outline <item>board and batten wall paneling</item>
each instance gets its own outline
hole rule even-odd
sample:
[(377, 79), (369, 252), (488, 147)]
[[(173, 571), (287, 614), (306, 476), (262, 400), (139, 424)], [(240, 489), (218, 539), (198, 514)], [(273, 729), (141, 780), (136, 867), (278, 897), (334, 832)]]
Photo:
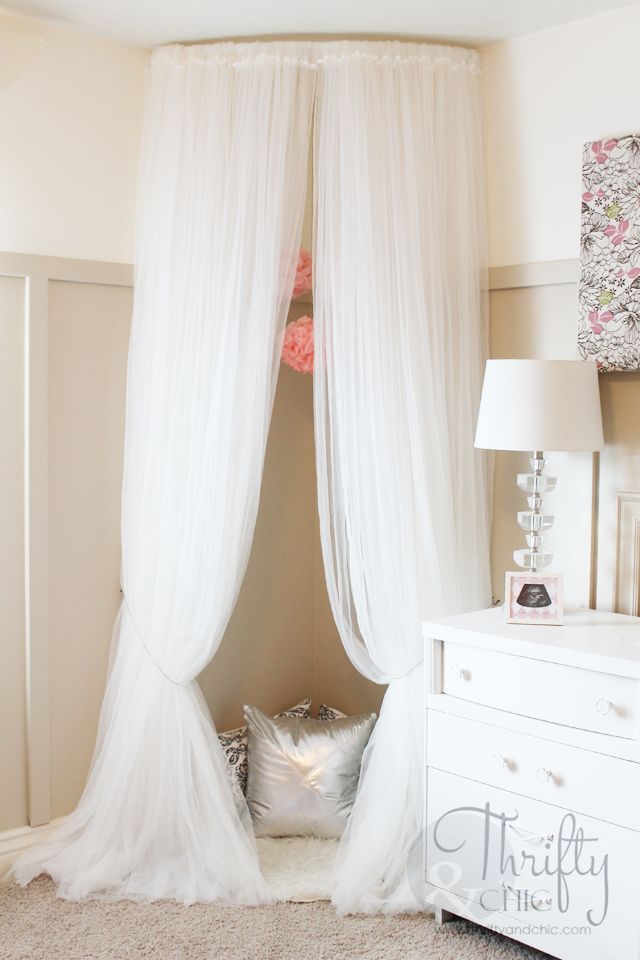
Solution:
[[(2, 557), (10, 572), (2, 598), (2, 667), (0, 681), (8, 692), (2, 699), (0, 833), (40, 822), (44, 810), (53, 819), (71, 811), (84, 784), (93, 749), (113, 625), (120, 598), (120, 508), (127, 346), (131, 309), (132, 270), (126, 265), (0, 253), (0, 296), (3, 355), (11, 375), (2, 379), (5, 450), (10, 469), (1, 476), (11, 541)], [(313, 601), (316, 588), (313, 543), (316, 509), (311, 378), (282, 367), (276, 394), (256, 535), (244, 584), (218, 656), (201, 678), (207, 702), (220, 729), (240, 722), (242, 702), (252, 702), (274, 711), (313, 693)], [(30, 591), (22, 581), (23, 476), (22, 425), (25, 415), (24, 398), (23, 287), (35, 289), (33, 360), (45, 367), (31, 385), (46, 393), (27, 415), (38, 470), (29, 479), (28, 488), (42, 515), (31, 531), (33, 564), (46, 573)], [(39, 788), (33, 796), (37, 818), (31, 818), (28, 804), (27, 677), (46, 683), (46, 697), (33, 706), (40, 724), (32, 736)], [(26, 605), (46, 629), (47, 643), (36, 647), (27, 667), (23, 610)], [(308, 312), (308, 304), (295, 304), (293, 314)], [(12, 845), (23, 843), (22, 836), (6, 840)]]
[(27, 789), (24, 567), (24, 342), (25, 283), (23, 279), (0, 277), (0, 436), (2, 440), (2, 467), (0, 477), (0, 636), (0, 831), (12, 829), (27, 823)]
[[(545, 509), (555, 515), (555, 525), (546, 540), (555, 557), (550, 567), (565, 574), (565, 603), (640, 615), (640, 390), (640, 373), (607, 373), (599, 376), (605, 445), (601, 454), (548, 454), (548, 473), (558, 476), (557, 490), (545, 499)], [(501, 290), (495, 282), (490, 297), (491, 319), (491, 355), (497, 357), (576, 358), (577, 286), (571, 278), (570, 262), (563, 268), (558, 264), (538, 264), (492, 271), (494, 280), (510, 273), (510, 282)], [(504, 597), (503, 571), (513, 568), (512, 550), (525, 542), (516, 521), (516, 510), (525, 508), (525, 499), (515, 486), (516, 472), (529, 470), (526, 454), (501, 452), (496, 455), (492, 555), (493, 591), (497, 598)]]
[(127, 355), (133, 290), (119, 286), (53, 281), (49, 282), (48, 417), (49, 477), (49, 608), (51, 736), (51, 817), (62, 816), (75, 806), (82, 790), (93, 751), (106, 673), (113, 624), (120, 602), (120, 495), (122, 476)]
[[(577, 359), (577, 267), (571, 260), (545, 264), (533, 264), (491, 271), (490, 314), (490, 355), (495, 358)], [(558, 477), (557, 490), (545, 497), (545, 511), (555, 515), (554, 528), (545, 536), (545, 546), (555, 554), (549, 570), (561, 571), (564, 576), (565, 601), (568, 605), (589, 606), (593, 599), (593, 547), (595, 506), (594, 459), (591, 453), (552, 453), (548, 454), (547, 474)], [(494, 597), (504, 599), (504, 571), (514, 569), (513, 550), (526, 545), (523, 532), (517, 524), (516, 511), (527, 509), (526, 496), (516, 487), (516, 474), (531, 470), (526, 453), (500, 451), (495, 454), (493, 527), (492, 534), (492, 586)]]
[(640, 593), (640, 373), (609, 373), (601, 376), (600, 380), (605, 438), (605, 447), (600, 456), (599, 483), (599, 504), (597, 530), (597, 604), (599, 608), (636, 615), (640, 615), (639, 599)]

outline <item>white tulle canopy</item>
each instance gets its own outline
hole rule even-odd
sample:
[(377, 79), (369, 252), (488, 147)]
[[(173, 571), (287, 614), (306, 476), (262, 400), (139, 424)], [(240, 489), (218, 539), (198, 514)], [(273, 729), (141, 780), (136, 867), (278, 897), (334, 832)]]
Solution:
[(388, 686), (379, 720), (364, 758), (358, 795), (339, 854), (334, 901), (341, 911), (411, 910), (421, 908), (424, 718), (421, 622), (427, 619), (490, 604), (488, 550), (489, 538), (486, 464), (472, 445), (487, 345), (481, 293), (484, 259), (481, 117), (477, 54), (432, 45), (366, 44), (366, 56), (328, 58), (320, 75), (315, 126), (316, 210), (314, 312), (317, 361), (314, 376), (315, 420), (319, 510), (325, 573), (333, 614), (348, 656), (361, 674)]
[(478, 60), (474, 52), (424, 44), (346, 42), (225, 44), (161, 47), (152, 56), (140, 177), (135, 301), (129, 360), (122, 519), (123, 591), (94, 759), (82, 799), (49, 845), (30, 850), (14, 868), (19, 883), (47, 871), (63, 896), (259, 903), (270, 899), (258, 865), (247, 806), (231, 779), (196, 678), (215, 654), (235, 603), (251, 547), (281, 346), (300, 240), (309, 144), (313, 126), (315, 187), (315, 417), (319, 511), (325, 571), (333, 613), (347, 653), (358, 671), (390, 688), (365, 759), (356, 805), (340, 851), (334, 900), (339, 910), (399, 910), (420, 906), (410, 866), (421, 828), (422, 774), (421, 619), (488, 603), (488, 485), (483, 455), (473, 448), (473, 431), (487, 341), (483, 311), (483, 199)]

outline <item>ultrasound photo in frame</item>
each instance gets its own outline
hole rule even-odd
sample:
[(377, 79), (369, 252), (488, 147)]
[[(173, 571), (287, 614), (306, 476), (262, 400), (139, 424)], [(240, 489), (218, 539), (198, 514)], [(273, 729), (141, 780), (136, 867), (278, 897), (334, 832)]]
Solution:
[(562, 574), (536, 574), (519, 571), (517, 572), (507, 572), (505, 578), (505, 609), (507, 623), (557, 625), (562, 623), (563, 610), (562, 595)]

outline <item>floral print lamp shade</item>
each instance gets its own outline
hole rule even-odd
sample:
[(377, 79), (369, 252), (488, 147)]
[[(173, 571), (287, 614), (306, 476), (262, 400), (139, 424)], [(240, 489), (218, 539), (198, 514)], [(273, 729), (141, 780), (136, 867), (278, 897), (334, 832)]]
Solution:
[(578, 349), (584, 359), (595, 360), (601, 372), (640, 370), (640, 135), (630, 135), (619, 138), (585, 143), (583, 159), (583, 189), (582, 198)]

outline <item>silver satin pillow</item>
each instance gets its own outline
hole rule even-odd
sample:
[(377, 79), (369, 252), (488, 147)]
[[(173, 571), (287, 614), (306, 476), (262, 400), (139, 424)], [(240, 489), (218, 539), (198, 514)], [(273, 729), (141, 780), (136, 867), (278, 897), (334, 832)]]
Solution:
[(333, 839), (342, 834), (352, 808), (357, 788), (362, 756), (376, 721), (376, 714), (363, 714), (332, 721), (292, 718), (271, 718), (256, 707), (245, 706), (244, 714), (248, 730), (248, 781), (246, 798), (253, 821), (256, 836), (276, 837), (305, 835)]
[[(218, 738), (233, 773), (243, 794), (246, 794), (248, 772), (247, 749), (247, 729), (245, 725), (237, 728), (219, 733)], [(306, 699), (290, 708), (276, 715), (279, 716), (296, 716), (306, 718), (310, 716), (311, 706), (311, 699)], [(332, 719), (331, 716), (323, 719)]]

